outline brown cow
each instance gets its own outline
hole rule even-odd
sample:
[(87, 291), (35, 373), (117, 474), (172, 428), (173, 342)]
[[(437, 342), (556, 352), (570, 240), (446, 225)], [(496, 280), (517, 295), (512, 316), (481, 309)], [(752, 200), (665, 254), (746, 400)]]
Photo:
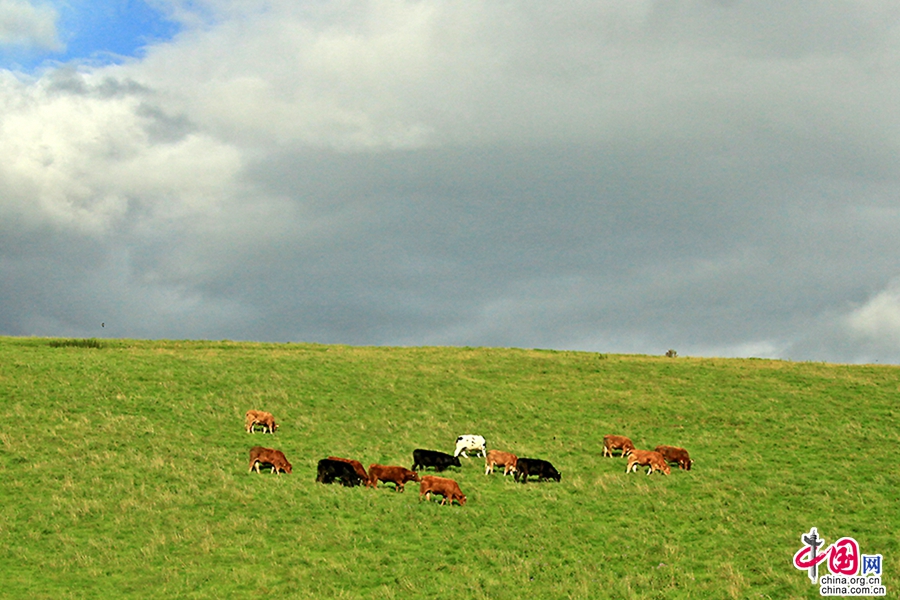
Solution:
[(369, 477), (367, 485), (373, 488), (377, 487), (378, 481), (395, 483), (396, 491), (403, 492), (405, 483), (411, 481), (420, 482), (420, 477), (416, 472), (400, 466), (386, 466), (378, 464), (371, 464), (369, 467)]
[(626, 469), (626, 473), (632, 471), (636, 471), (638, 466), (649, 466), (647, 475), (650, 475), (654, 470), (662, 472), (666, 475), (670, 475), (670, 468), (661, 454), (654, 451), (640, 450), (634, 449), (629, 456)]
[(262, 425), (264, 434), (267, 431), (273, 434), (278, 427), (272, 414), (264, 411), (250, 409), (245, 415), (245, 426), (247, 433), (252, 433), (256, 425)]
[(517, 456), (511, 453), (495, 450), (491, 450), (487, 452), (485, 460), (485, 475), (493, 473), (494, 466), (504, 466), (504, 475), (516, 472)]
[(606, 435), (603, 439), (604, 441), (603, 456), (613, 456), (612, 450), (622, 450), (622, 457), (628, 456), (635, 448), (631, 440), (627, 437), (616, 435)]
[(260, 464), (268, 464), (272, 466), (272, 472), (276, 474), (281, 470), (288, 474), (292, 473), (292, 465), (287, 460), (284, 454), (279, 450), (257, 446), (250, 449), (250, 467), (249, 472), (252, 472), (255, 466), (257, 473), (260, 473)]
[(446, 478), (434, 476), (425, 476), (421, 478), (419, 501), (424, 495), (429, 502), (432, 493), (442, 496), (441, 506), (448, 502), (452, 505), (454, 500), (458, 501), (461, 506), (465, 504), (467, 498), (462, 493), (456, 481)]
[(666, 461), (669, 463), (673, 462), (678, 464), (680, 469), (687, 470), (691, 470), (692, 462), (687, 451), (683, 448), (664, 445), (660, 445), (655, 448), (655, 451), (660, 453)]
[(337, 457), (333, 456), (329, 456), (328, 459), (338, 461), (345, 462), (351, 465), (356, 473), (365, 481), (368, 481), (368, 476), (365, 470), (360, 462), (356, 460)]

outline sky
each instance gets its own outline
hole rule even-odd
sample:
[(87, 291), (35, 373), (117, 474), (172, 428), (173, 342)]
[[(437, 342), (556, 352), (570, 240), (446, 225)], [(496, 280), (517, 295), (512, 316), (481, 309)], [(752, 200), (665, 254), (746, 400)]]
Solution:
[(603, 0), (587, 2), (395, 0), (0, 0), (0, 335), (156, 339), (213, 339), (409, 346), (435, 345), (509, 347), (688, 356), (753, 357), (845, 363), (900, 363), (900, 5), (892, 1)]

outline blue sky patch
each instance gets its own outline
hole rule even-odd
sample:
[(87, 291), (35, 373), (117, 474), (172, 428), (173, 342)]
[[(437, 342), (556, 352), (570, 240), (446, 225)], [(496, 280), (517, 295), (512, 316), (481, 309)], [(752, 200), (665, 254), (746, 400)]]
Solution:
[(138, 57), (146, 45), (170, 39), (180, 31), (179, 24), (167, 19), (165, 15), (142, 0), (73, 0), (66, 2), (50, 2), (42, 5), (51, 7), (58, 13), (57, 37), (62, 47), (55, 50), (20, 44), (0, 45), (0, 68), (32, 71), (48, 61), (57, 62), (84, 61), (106, 63), (120, 62), (124, 57)]

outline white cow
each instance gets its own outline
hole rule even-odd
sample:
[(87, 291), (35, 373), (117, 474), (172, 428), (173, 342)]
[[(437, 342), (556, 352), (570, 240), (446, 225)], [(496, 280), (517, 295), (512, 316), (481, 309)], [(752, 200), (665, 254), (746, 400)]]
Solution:
[(461, 453), (463, 456), (468, 458), (465, 451), (476, 451), (476, 456), (485, 456), (486, 448), (486, 443), (485, 438), (479, 435), (462, 435), (457, 438), (454, 456), (458, 457)]

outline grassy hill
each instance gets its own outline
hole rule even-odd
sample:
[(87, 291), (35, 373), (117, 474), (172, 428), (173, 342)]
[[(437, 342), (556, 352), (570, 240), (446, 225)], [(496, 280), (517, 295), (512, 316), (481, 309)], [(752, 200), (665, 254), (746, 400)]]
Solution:
[[(0, 338), (0, 598), (182, 597), (415, 598), (814, 598), (819, 590), (790, 562), (801, 535), (815, 525), (828, 544), (843, 536), (855, 537), (863, 553), (884, 555), (884, 582), (890, 595), (900, 590), (900, 491), (899, 368), (746, 360), (675, 358), (484, 348), (385, 348), (256, 343), (101, 340), (99, 348), (32, 338)], [(414, 447), (452, 451), (457, 434), (484, 434), (489, 447), (549, 460), (562, 472), (562, 481), (518, 485), (501, 474), (485, 477), (483, 459), (473, 458), (449, 474), (469, 497), (465, 507), (419, 502), (416, 483), (399, 495), (390, 486), (368, 489), (315, 484), (316, 461), (329, 455), (410, 467)], [(603, 435), (627, 434), (640, 449), (665, 444), (686, 446), (696, 464), (690, 473), (674, 469), (670, 476), (625, 473), (625, 460), (601, 457)], [(248, 449), (254, 444), (281, 448), (293, 464), (293, 475), (248, 474)], [(252, 407), (273, 412), (281, 427), (275, 437), (243, 432), (243, 413)]]

